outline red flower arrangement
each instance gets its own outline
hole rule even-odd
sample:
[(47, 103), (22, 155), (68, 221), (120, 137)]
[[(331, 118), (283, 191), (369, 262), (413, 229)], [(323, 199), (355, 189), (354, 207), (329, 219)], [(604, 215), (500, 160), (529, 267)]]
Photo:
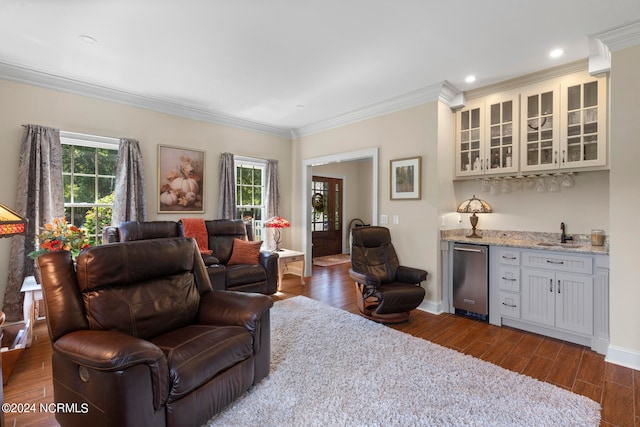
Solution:
[(64, 251), (70, 251), (74, 260), (80, 252), (80, 251), (90, 246), (89, 241), (84, 230), (74, 225), (69, 224), (65, 218), (55, 218), (52, 223), (45, 224), (42, 233), (37, 236), (40, 243), (40, 249), (32, 252), (27, 255), (34, 259), (40, 255), (47, 252)]

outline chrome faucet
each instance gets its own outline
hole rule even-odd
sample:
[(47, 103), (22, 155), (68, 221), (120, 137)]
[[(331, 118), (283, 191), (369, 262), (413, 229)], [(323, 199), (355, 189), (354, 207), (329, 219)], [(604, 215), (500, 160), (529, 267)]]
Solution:
[(573, 240), (572, 236), (567, 236), (566, 233), (566, 228), (564, 222), (561, 222), (561, 227), (560, 225), (561, 231), (561, 243), (565, 243), (569, 240)]

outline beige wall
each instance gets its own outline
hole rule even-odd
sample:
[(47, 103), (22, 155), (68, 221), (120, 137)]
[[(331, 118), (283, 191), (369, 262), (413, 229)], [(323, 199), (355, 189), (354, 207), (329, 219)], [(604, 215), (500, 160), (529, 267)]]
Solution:
[[(182, 146), (206, 151), (205, 202), (204, 218), (217, 218), (217, 202), (219, 191), (219, 154), (226, 151), (241, 155), (279, 160), (281, 178), (282, 216), (289, 216), (291, 203), (291, 141), (275, 136), (173, 116), (133, 107), (12, 82), (0, 80), (0, 144), (3, 154), (0, 158), (0, 168), (7, 181), (0, 189), (0, 202), (10, 207), (15, 205), (15, 191), (20, 142), (23, 134), (22, 124), (30, 123), (59, 128), (68, 131), (112, 137), (127, 137), (139, 140), (145, 161), (145, 176), (148, 201), (148, 216), (150, 220), (159, 219), (173, 220), (181, 218), (181, 214), (157, 214), (157, 148), (158, 144)], [(3, 300), (8, 266), (10, 239), (0, 239), (0, 300)]]
[(638, 246), (640, 239), (637, 217), (640, 207), (639, 165), (640, 159), (640, 105), (638, 101), (640, 90), (640, 80), (637, 73), (640, 68), (640, 45), (612, 53), (611, 90), (611, 161), (610, 226), (611, 234), (610, 257), (610, 322), (611, 344), (607, 358), (613, 361), (640, 369), (640, 334), (637, 329), (640, 324), (640, 268), (638, 262)]
[[(301, 138), (296, 143), (294, 181), (301, 181), (302, 175), (301, 166), (304, 160), (352, 151), (379, 147), (379, 214), (389, 215), (390, 219), (395, 215), (399, 215), (399, 224), (389, 224), (396, 249), (401, 262), (406, 265), (423, 268), (429, 271), (430, 276), (427, 282), (427, 300), (432, 301), (440, 301), (440, 287), (437, 281), (438, 275), (438, 237), (439, 227), (437, 207), (438, 181), (437, 137), (438, 125), (438, 102), (427, 104), (355, 123)], [(390, 160), (415, 156), (422, 156), (422, 200), (391, 201), (389, 195), (389, 184)], [(299, 206), (302, 202), (299, 198), (300, 191), (293, 198), (294, 206)], [(300, 242), (302, 230), (297, 229), (295, 240)], [(296, 218), (296, 223), (301, 224), (301, 218)]]

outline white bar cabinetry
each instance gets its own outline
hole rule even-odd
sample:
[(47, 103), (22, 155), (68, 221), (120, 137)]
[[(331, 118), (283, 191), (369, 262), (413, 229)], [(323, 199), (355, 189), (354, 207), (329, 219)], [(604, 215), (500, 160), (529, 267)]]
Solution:
[(608, 325), (608, 285), (608, 256), (584, 254), (568, 254), (563, 252), (543, 250), (538, 251), (496, 246), (491, 246), (490, 323), (498, 325), (506, 325), (587, 346), (605, 355), (609, 340)]

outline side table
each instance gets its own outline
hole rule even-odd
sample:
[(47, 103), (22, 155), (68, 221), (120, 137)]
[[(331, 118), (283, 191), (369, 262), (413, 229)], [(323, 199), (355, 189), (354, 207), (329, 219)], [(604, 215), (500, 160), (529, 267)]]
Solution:
[(25, 347), (29, 347), (31, 345), (32, 337), (32, 331), (35, 324), (35, 307), (34, 302), (37, 300), (43, 300), (43, 295), (41, 285), (37, 283), (34, 276), (27, 276), (24, 280), (20, 291), (24, 293), (23, 315), (26, 328), (27, 337), (26, 338)]
[[(299, 275), (301, 284), (304, 285), (304, 252), (302, 252), (286, 249), (282, 249), (277, 252), (279, 256), (278, 261), (278, 291), (281, 290), (283, 275), (287, 273)], [(300, 266), (290, 266), (294, 263), (298, 263)]]

